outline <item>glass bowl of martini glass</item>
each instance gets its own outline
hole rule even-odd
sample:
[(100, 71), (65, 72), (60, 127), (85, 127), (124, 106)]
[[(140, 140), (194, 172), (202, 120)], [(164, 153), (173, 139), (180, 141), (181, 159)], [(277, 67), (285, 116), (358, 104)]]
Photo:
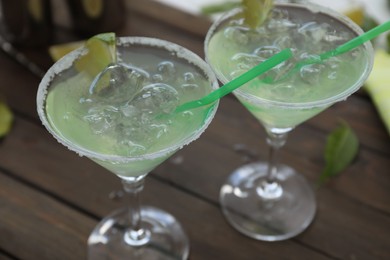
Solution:
[(175, 112), (175, 108), (181, 104), (204, 96), (219, 87), (214, 74), (206, 63), (192, 52), (178, 45), (158, 39), (139, 37), (121, 37), (116, 39), (116, 62), (110, 64), (92, 78), (89, 69), (82, 70), (89, 51), (86, 47), (71, 52), (52, 66), (48, 71), (40, 83), (37, 96), (37, 103), (39, 116), (45, 127), (59, 142), (73, 151), (94, 161), (119, 177), (130, 200), (129, 206), (115, 212), (103, 219), (93, 231), (88, 240), (88, 259), (187, 259), (189, 252), (188, 240), (180, 225), (172, 215), (154, 207), (140, 207), (139, 197), (145, 178), (150, 171), (184, 146), (198, 138), (211, 122), (217, 109), (218, 102), (189, 111)]
[(342, 101), (359, 89), (371, 71), (373, 59), (373, 50), (370, 42), (343, 54), (323, 61), (301, 67), (294, 66), (299, 61), (315, 57), (324, 52), (332, 49), (362, 33), (362, 29), (346, 17), (325, 7), (308, 3), (300, 4), (275, 2), (274, 6), (264, 23), (253, 29), (246, 25), (242, 9), (235, 9), (225, 14), (210, 27), (205, 40), (206, 61), (210, 64), (220, 81), (225, 83), (285, 48), (291, 48), (295, 58), (288, 60), (261, 76), (234, 91), (234, 95), (265, 128), (270, 149), (268, 161), (248, 164), (237, 169), (230, 175), (220, 191), (220, 199), (224, 215), (233, 227), (246, 235), (259, 240), (270, 241), (284, 240), (297, 235), (306, 229), (313, 220), (316, 210), (315, 196), (310, 185), (303, 176), (290, 167), (277, 162), (277, 151), (285, 144), (288, 133), (300, 124), (337, 102)]

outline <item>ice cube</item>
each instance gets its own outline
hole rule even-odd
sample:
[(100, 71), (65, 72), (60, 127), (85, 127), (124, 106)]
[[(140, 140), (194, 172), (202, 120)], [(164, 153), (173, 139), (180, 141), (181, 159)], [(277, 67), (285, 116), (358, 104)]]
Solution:
[(97, 76), (92, 83), (89, 89), (90, 98), (99, 101), (104, 101), (112, 103), (119, 103), (133, 99), (136, 94), (142, 87), (149, 77), (148, 73), (139, 69), (134, 68), (124, 64), (111, 64)]
[(137, 108), (133, 106), (128, 103), (126, 103), (118, 109), (120, 110), (120, 111), (124, 117), (135, 117), (141, 112)]
[(288, 19), (272, 19), (266, 24), (266, 28), (268, 31), (268, 33), (281, 33), (290, 31), (292, 29), (297, 27), (297, 24), (294, 23)]
[(189, 84), (193, 83), (195, 82), (195, 78), (194, 74), (190, 72), (187, 72), (183, 74), (184, 81)]
[(165, 124), (159, 124), (155, 123), (157, 124), (151, 124), (149, 128), (149, 131), (152, 132), (153, 136), (154, 136), (158, 139), (159, 138), (168, 132), (169, 126)]
[(335, 45), (339, 45), (353, 38), (354, 37), (351, 33), (343, 31), (339, 31), (332, 29), (334, 30), (329, 29), (327, 33), (324, 37), (324, 40), (328, 43), (332, 43)]
[(118, 141), (118, 143), (130, 147), (129, 150), (136, 149), (133, 151), (138, 151), (145, 150), (149, 144), (148, 142), (149, 138), (148, 134), (148, 130), (149, 124), (148, 126), (149, 119), (143, 118), (142, 113), (138, 113), (137, 109), (135, 109), (133, 114), (123, 115), (117, 119), (115, 128), (116, 138)]
[(247, 70), (242, 69), (238, 68), (235, 70), (234, 70), (229, 74), (231, 79), (233, 79), (241, 75), (247, 71)]
[(157, 66), (157, 69), (159, 73), (164, 81), (169, 81), (175, 79), (176, 75), (176, 68), (174, 64), (172, 62), (168, 61), (162, 61), (164, 62), (160, 62)]
[(340, 64), (343, 62), (337, 57), (330, 57), (329, 59), (325, 60), (325, 64), (330, 68), (333, 70), (337, 70), (340, 66)]
[(198, 84), (196, 84), (196, 78), (194, 74), (190, 72), (185, 72), (183, 75), (181, 86), (181, 87), (183, 90), (187, 90), (194, 91), (194, 90), (199, 88)]
[(154, 74), (152, 77), (152, 82), (157, 83), (162, 82), (163, 80), (163, 76), (161, 74), (157, 73), (158, 74)]
[(224, 32), (224, 36), (229, 40), (239, 45), (245, 45), (248, 43), (249, 39), (247, 33), (247, 29), (246, 29), (242, 27), (227, 27)]
[(325, 65), (321, 64), (309, 64), (311, 65), (307, 65), (301, 68), (300, 73), (301, 79), (308, 84), (312, 85), (314, 86), (319, 84), (321, 79), (322, 73), (325, 68)]
[(143, 87), (141, 90), (131, 102), (130, 104), (140, 109), (143, 113), (150, 114), (155, 114), (163, 112), (166, 113), (171, 113), (175, 109), (178, 104), (179, 99), (178, 97), (178, 93), (175, 88), (169, 85), (162, 83), (154, 83)]
[(241, 53), (237, 53), (231, 58), (232, 60), (233, 61), (238, 64), (238, 67), (242, 69), (249, 69), (257, 65), (267, 59), (259, 55), (256, 54), (258, 53), (253, 54)]
[(139, 144), (127, 139), (124, 139), (120, 141), (121, 146), (122, 147), (117, 150), (123, 151), (123, 146), (125, 146), (127, 147), (127, 151), (128, 155), (131, 155), (138, 154), (143, 152), (148, 148), (143, 145)]
[(235, 75), (232, 77), (234, 78), (254, 67), (265, 60), (265, 59), (254, 54), (241, 53), (237, 53), (230, 59), (236, 64), (235, 68), (231, 74), (231, 75)]
[(275, 46), (263, 46), (256, 49), (255, 49), (253, 53), (259, 57), (260, 57), (264, 60), (267, 59), (280, 52), (281, 50), (279, 47)]
[(291, 36), (287, 35), (288, 36), (284, 36), (278, 37), (274, 42), (274, 44), (276, 47), (277, 45), (279, 49), (291, 48), (293, 45), (293, 38)]
[(112, 129), (119, 115), (118, 113), (118, 109), (116, 107), (107, 105), (97, 105), (90, 108), (87, 113), (83, 118), (83, 119), (89, 123), (91, 131), (95, 134), (101, 134), (106, 132)]
[[(301, 26), (298, 30), (299, 34), (303, 36), (304, 43), (305, 42), (310, 43), (310, 46), (306, 45), (306, 47), (311, 47), (312, 50), (314, 46), (320, 50), (320, 51), (324, 51), (323, 46), (322, 48), (321, 44), (317, 45), (317, 43), (319, 43), (323, 42), (326, 37), (330, 35), (332, 31), (334, 31), (330, 25), (326, 23), (323, 23), (319, 24), (316, 22), (309, 22)], [(309, 48), (304, 48), (307, 49)]]

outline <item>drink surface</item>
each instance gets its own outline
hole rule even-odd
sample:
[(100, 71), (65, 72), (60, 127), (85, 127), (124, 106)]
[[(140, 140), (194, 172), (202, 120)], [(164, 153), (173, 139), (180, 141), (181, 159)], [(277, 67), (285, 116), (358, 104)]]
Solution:
[(260, 26), (255, 29), (248, 28), (243, 22), (242, 14), (238, 11), (228, 19), (224, 20), (209, 32), (206, 50), (207, 59), (221, 81), (226, 82), (234, 78), (285, 48), (291, 48), (295, 57), (283, 63), (237, 90), (235, 94), (240, 100), (267, 128), (278, 129), (289, 129), (313, 116), (340, 99), (344, 99), (350, 94), (357, 90), (359, 81), (363, 75), (367, 74), (369, 58), (364, 47), (359, 47), (348, 53), (331, 58), (320, 63), (308, 65), (293, 73), (288, 73), (298, 61), (315, 56), (334, 48), (356, 36), (357, 32), (351, 29), (343, 22), (329, 15), (321, 9), (310, 10), (303, 6), (283, 5), (276, 5), (269, 18)]
[[(94, 79), (87, 74), (76, 70), (74, 66), (64, 70), (54, 78), (48, 91), (46, 102), (46, 113), (51, 126), (60, 138), (80, 149), (89, 151), (96, 155), (91, 158), (118, 175), (133, 176), (145, 174), (182, 146), (196, 138), (204, 129), (211, 119), (213, 107), (208, 106), (180, 113), (173, 113), (177, 105), (203, 96), (212, 91), (213, 83), (201, 69), (186, 59), (162, 47), (148, 46), (134, 44), (130, 46), (117, 46), (119, 63), (109, 66)], [(99, 155), (103, 157), (124, 157), (117, 159), (100, 159)], [(126, 160), (131, 157), (135, 160)]]

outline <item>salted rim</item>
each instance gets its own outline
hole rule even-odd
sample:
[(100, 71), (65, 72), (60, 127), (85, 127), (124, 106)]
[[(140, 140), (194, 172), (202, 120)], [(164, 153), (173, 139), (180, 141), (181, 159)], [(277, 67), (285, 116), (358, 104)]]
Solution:
[[(84, 46), (68, 54), (55, 63), (47, 72), (42, 79), (38, 88), (36, 101), (37, 103), (37, 111), (40, 119), (47, 130), (54, 136), (57, 141), (81, 156), (86, 156), (92, 159), (107, 161), (112, 161), (124, 163), (135, 161), (156, 159), (167, 155), (175, 151), (197, 139), (205, 130), (211, 122), (217, 110), (219, 103), (219, 99), (215, 104), (204, 123), (203, 126), (190, 135), (181, 142), (175, 145), (155, 152), (137, 156), (130, 156), (110, 155), (98, 153), (84, 148), (71, 142), (56, 132), (48, 120), (45, 113), (45, 101), (50, 84), (57, 74), (71, 67), (76, 58), (88, 52)], [(181, 59), (187, 60), (187, 62), (196, 66), (201, 69), (208, 80), (212, 85), (212, 91), (219, 87), (216, 77), (211, 68), (206, 62), (193, 52), (181, 46), (171, 42), (155, 38), (143, 37), (119, 37), (116, 42), (117, 46), (122, 46), (126, 45), (130, 47), (134, 45), (140, 46), (141, 45), (163, 49)]]
[[(299, 102), (291, 103), (266, 99), (247, 93), (238, 88), (233, 93), (238, 96), (253, 104), (257, 104), (275, 106), (283, 108), (305, 109), (309, 108), (326, 106), (337, 102), (346, 98), (358, 90), (363, 84), (371, 72), (373, 66), (374, 50), (370, 41), (363, 44), (367, 52), (368, 64), (358, 80), (354, 84), (344, 91), (334, 96), (315, 101), (305, 102)], [(306, 2), (304, 3), (275, 3), (275, 6), (286, 7), (291, 6), (306, 9), (314, 13), (321, 13), (326, 14), (344, 24), (358, 35), (362, 35), (363, 30), (349, 18), (329, 8), (313, 3)], [(206, 62), (211, 65), (208, 53), (208, 44), (211, 38), (222, 22), (224, 22), (229, 18), (243, 11), (241, 8), (236, 8), (226, 13), (213, 23), (207, 33), (204, 46), (205, 56)], [(220, 73), (211, 66), (214, 72), (221, 81), (226, 82), (230, 81), (225, 76)]]

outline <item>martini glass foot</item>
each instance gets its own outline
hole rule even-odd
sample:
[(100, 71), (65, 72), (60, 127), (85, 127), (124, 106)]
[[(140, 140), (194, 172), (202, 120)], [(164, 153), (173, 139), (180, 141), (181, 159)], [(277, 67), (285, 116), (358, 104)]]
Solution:
[[(88, 258), (92, 260), (107, 259), (141, 259), (154, 260), (177, 259), (187, 259), (189, 252), (189, 243), (187, 238), (180, 225), (173, 216), (159, 209), (151, 207), (142, 207), (141, 212), (141, 229), (137, 231), (129, 231), (128, 227), (129, 211), (126, 209), (122, 209), (115, 212), (102, 220), (95, 228), (91, 234), (88, 241)], [(138, 236), (136, 241), (131, 238), (132, 235)], [(131, 232), (136, 232), (136, 234), (131, 234)]]
[(220, 199), (224, 215), (233, 227), (242, 233), (257, 240), (270, 241), (275, 241), (284, 240), (297, 235), (305, 230), (313, 220), (316, 209), (316, 205), (314, 193), (306, 180), (292, 169), (283, 165), (279, 166), (273, 183), (267, 182), (267, 164), (263, 163), (251, 163), (243, 166), (237, 169), (228, 179), (221, 189), (220, 194)]

